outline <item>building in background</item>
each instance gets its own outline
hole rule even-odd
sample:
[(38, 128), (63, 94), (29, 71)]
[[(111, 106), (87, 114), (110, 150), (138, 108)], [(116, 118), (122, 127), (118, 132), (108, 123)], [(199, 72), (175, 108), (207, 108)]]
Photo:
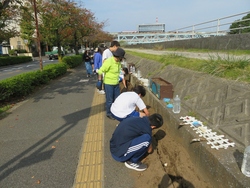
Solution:
[(15, 38), (10, 38), (10, 48), (12, 49), (27, 50), (25, 51), (29, 52), (29, 47), (28, 49), (27, 41), (23, 39), (20, 37), (13, 37)]
[(10, 46), (7, 41), (3, 41), (0, 45), (0, 55), (5, 55), (9, 54), (9, 50)]
[(138, 25), (138, 32), (141, 33), (146, 33), (148, 32), (153, 33), (151, 32), (158, 33), (164, 33), (165, 31), (165, 24), (161, 23), (155, 23), (151, 24), (142, 24)]
[[(27, 44), (28, 44), (28, 41), (23, 39), (19, 36), (15, 36), (17, 37), (10, 38), (8, 42), (9, 43), (8, 48), (8, 49), (12, 50), (14, 49), (23, 50), (27, 50), (25, 51), (30, 52), (29, 48)], [(16, 20), (9, 21), (9, 23), (8, 28), (14, 30), (18, 32), (20, 32), (20, 27), (19, 22), (21, 18), (19, 17), (21, 16), (18, 16), (14, 19)], [(28, 0), (23, 0), (22, 3), (23, 3)], [(17, 6), (21, 6), (17, 3), (16, 4)]]

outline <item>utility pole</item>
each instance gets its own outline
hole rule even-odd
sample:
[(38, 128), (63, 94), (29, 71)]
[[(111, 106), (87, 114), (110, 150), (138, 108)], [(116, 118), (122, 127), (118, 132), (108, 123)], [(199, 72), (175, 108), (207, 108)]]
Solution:
[(39, 58), (40, 70), (43, 70), (43, 65), (41, 53), (40, 40), (40, 35), (39, 31), (38, 22), (37, 13), (36, 0), (33, 0), (34, 10), (35, 17), (36, 29), (37, 40), (38, 48)]

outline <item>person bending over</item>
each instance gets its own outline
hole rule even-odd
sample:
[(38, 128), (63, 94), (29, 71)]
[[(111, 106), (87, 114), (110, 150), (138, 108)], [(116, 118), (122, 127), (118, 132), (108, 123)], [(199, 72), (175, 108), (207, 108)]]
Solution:
[(128, 69), (129, 68), (123, 67), (120, 72), (119, 78), (119, 82), (122, 83), (125, 90), (126, 91), (127, 91), (128, 83), (127, 85), (126, 76), (129, 74)]
[(133, 117), (126, 119), (119, 124), (116, 128), (114, 132), (110, 141), (110, 149), (112, 157), (117, 161), (121, 162), (125, 162), (125, 166), (130, 169), (138, 171), (143, 171), (147, 169), (147, 165), (141, 162), (142, 157), (147, 153), (152, 153), (153, 149), (152, 144), (152, 129), (160, 128), (163, 124), (163, 117), (159, 114), (155, 113), (147, 117), (147, 116), (141, 118), (139, 117)]
[[(124, 92), (119, 95), (112, 104), (110, 109), (113, 117), (117, 120), (119, 121), (123, 121), (125, 119), (133, 116), (138, 117), (140, 117), (149, 116), (149, 112), (147, 109), (145, 104), (141, 98), (142, 96), (143, 98), (146, 94), (146, 91), (144, 87), (139, 85), (138, 85), (134, 87), (132, 91)], [(137, 106), (140, 111), (144, 111), (142, 112), (135, 111)]]

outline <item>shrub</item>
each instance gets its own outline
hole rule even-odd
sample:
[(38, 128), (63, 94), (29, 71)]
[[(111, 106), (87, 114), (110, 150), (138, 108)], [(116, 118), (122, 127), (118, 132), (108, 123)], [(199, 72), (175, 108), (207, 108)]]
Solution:
[(23, 49), (11, 49), (13, 50), (9, 50), (9, 55), (16, 55), (16, 50), (17, 52), (18, 53), (27, 53), (27, 50)]
[(54, 79), (58, 77), (59, 76), (64, 75), (67, 71), (67, 65), (63, 63), (60, 63), (56, 64), (52, 64), (45, 66), (43, 71), (39, 71), (41, 70), (21, 74), (4, 80), (0, 81), (0, 102), (5, 102), (26, 96), (34, 91), (34, 89), (38, 86), (46, 84), (52, 79)]
[(3, 56), (5, 57), (0, 57), (0, 66), (4, 66), (18, 64), (24, 63), (32, 61), (32, 57), (28, 56), (15, 56), (9, 57)]
[[(238, 76), (242, 73), (239, 73), (240, 68), (242, 70), (243, 70), (247, 68), (250, 64), (250, 60), (245, 58), (238, 58), (231, 56), (225, 57), (227, 58), (222, 58), (218, 56), (217, 58), (211, 57), (203, 63), (201, 69), (205, 72), (216, 76), (223, 77), (227, 71), (229, 76), (233, 79), (238, 78)], [(235, 72), (235, 75), (233, 75), (234, 73), (232, 72)]]
[(67, 64), (68, 69), (69, 68), (73, 68), (78, 66), (83, 62), (82, 57), (81, 55), (76, 55), (74, 56), (64, 56), (64, 58), (62, 60), (63, 63)]

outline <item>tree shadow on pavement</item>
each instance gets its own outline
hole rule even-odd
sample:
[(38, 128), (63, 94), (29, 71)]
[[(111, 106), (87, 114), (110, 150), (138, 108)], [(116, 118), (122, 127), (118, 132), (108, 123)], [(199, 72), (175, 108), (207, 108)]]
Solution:
[(4, 164), (0, 166), (0, 182), (7, 177), (12, 173), (17, 170), (21, 168), (36, 164), (42, 161), (49, 160), (53, 155), (55, 151), (53, 148), (48, 150), (48, 146), (49, 147), (61, 137), (70, 130), (75, 127), (80, 120), (87, 118), (89, 118), (89, 113), (90, 115), (91, 108), (100, 108), (104, 106), (104, 104), (101, 104), (94, 106), (63, 116), (64, 119), (66, 123), (62, 125), (37, 142), (33, 144), (33, 145), (14, 157)]

